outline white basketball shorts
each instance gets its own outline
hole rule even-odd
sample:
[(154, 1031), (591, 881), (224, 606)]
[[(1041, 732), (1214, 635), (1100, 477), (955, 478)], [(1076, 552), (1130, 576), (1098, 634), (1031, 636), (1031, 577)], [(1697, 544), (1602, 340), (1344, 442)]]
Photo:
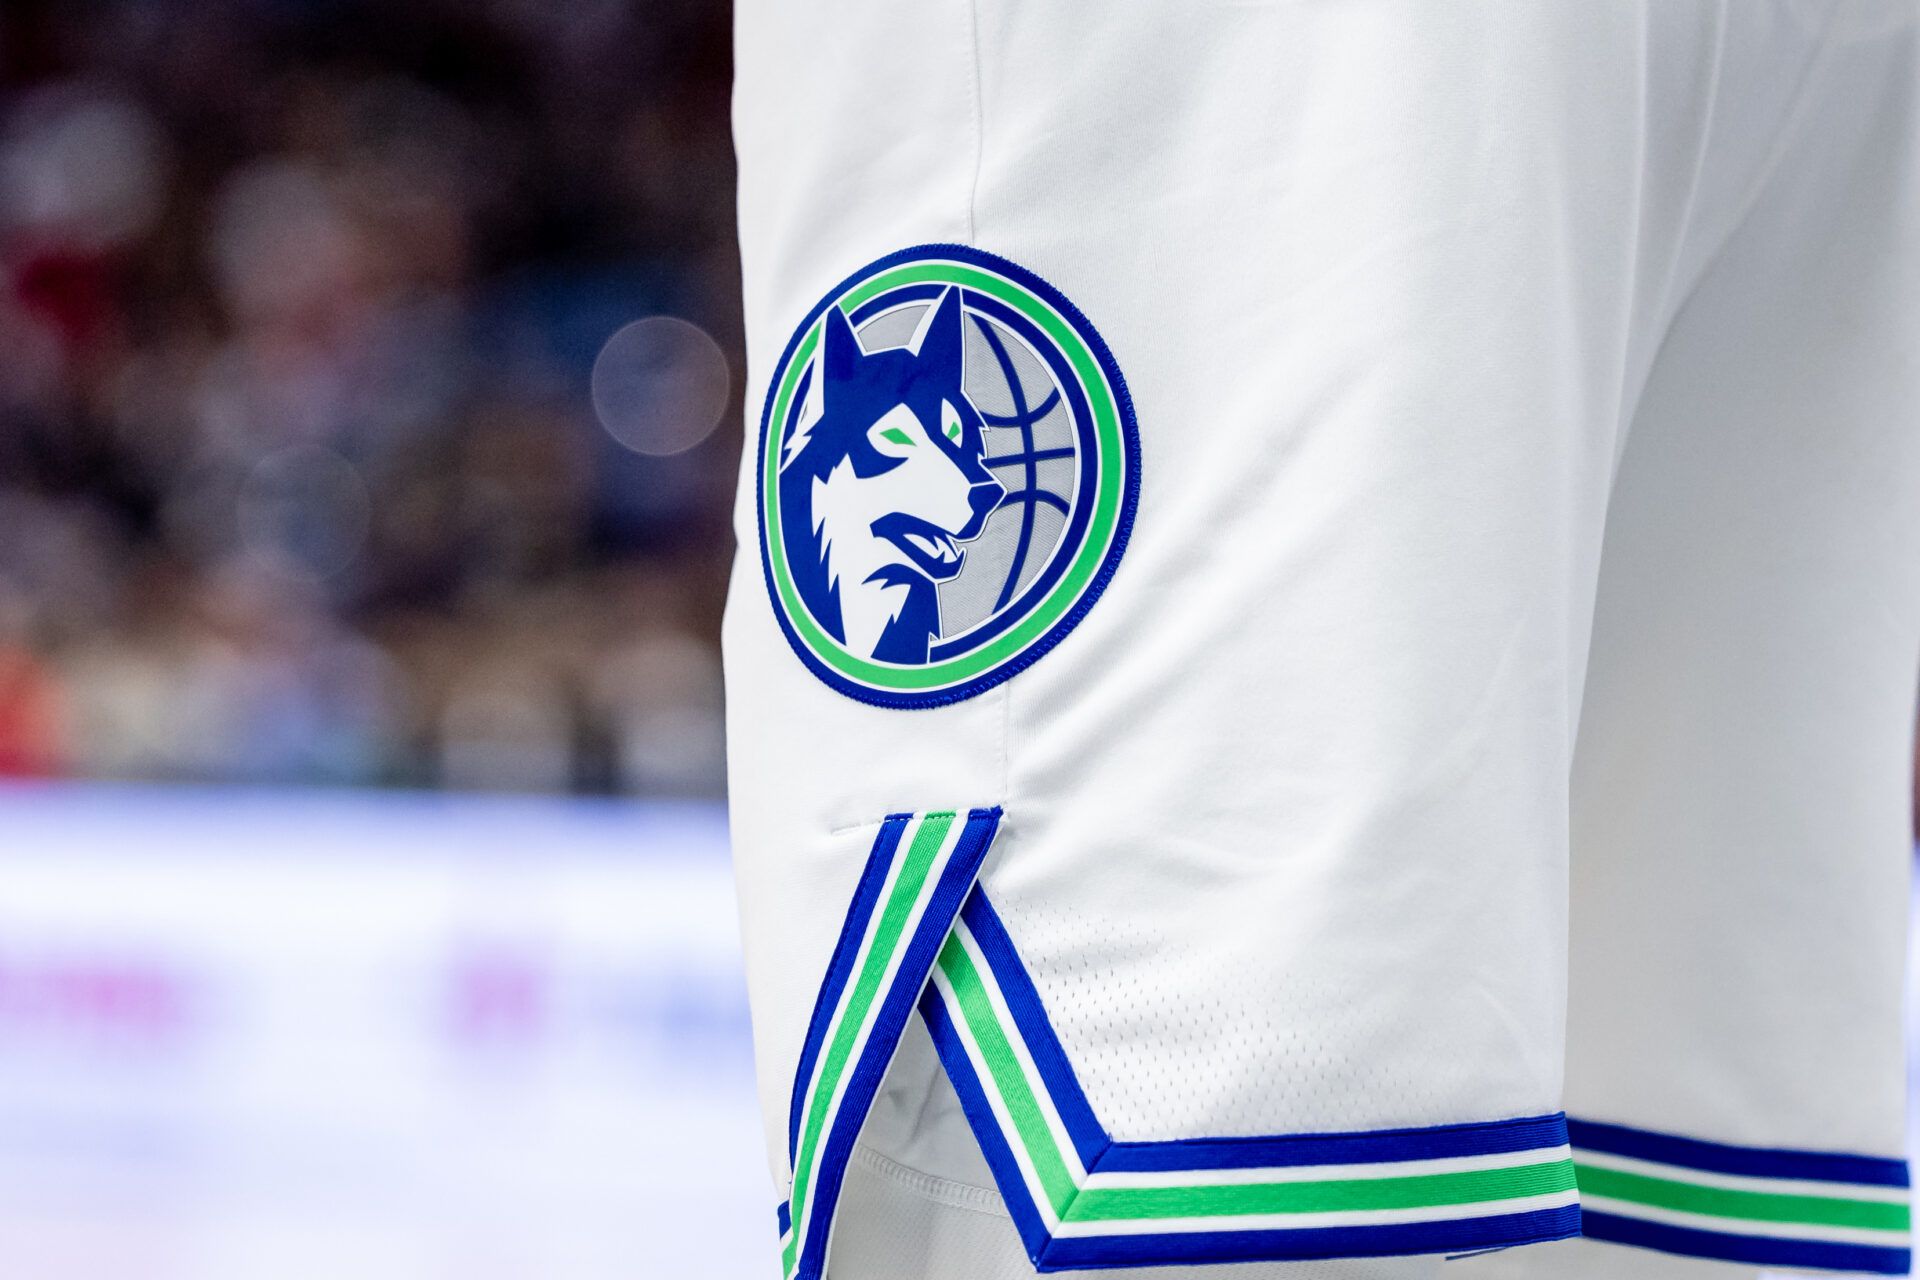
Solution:
[(1134, 1266), (1160, 1277), (1737, 1277), (1786, 1268), (1903, 1275), (1909, 1265), (1900, 1004), (1909, 857), (1907, 788), (1920, 643), (1920, 165), (1914, 0), (740, 0), (736, 110), (750, 395), (726, 642), (734, 837), (782, 1275), (810, 1280), (981, 1280)]

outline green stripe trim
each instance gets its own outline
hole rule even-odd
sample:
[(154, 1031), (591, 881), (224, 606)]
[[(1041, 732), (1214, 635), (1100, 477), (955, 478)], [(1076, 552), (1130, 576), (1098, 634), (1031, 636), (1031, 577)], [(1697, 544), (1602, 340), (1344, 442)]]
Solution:
[(1568, 1192), (1576, 1188), (1572, 1159), (1563, 1158), (1529, 1165), (1422, 1175), (1276, 1183), (1093, 1189), (1082, 1191), (1067, 1216), (1072, 1221), (1375, 1211), (1473, 1204)]
[(984, 985), (956, 930), (948, 939), (939, 957), (939, 966), (953, 990), (963, 1016), (1056, 1216), (1064, 1217), (1080, 1190), (1066, 1165), (1013, 1048), (1000, 1025)]
[(1754, 1221), (1844, 1227), (1903, 1232), (1910, 1229), (1911, 1216), (1908, 1204), (1709, 1187), (1668, 1178), (1601, 1168), (1576, 1162), (1579, 1189), (1582, 1193), (1697, 1214)]
[(784, 1270), (791, 1274), (802, 1239), (801, 1223), (826, 1112), (894, 953), (898, 949), (913, 909), (956, 814), (947, 811), (927, 814), (920, 822), (880, 919), (856, 985), (847, 998), (830, 1049), (814, 1080), (794, 1174), (790, 1217), (796, 1229), (783, 1255)]

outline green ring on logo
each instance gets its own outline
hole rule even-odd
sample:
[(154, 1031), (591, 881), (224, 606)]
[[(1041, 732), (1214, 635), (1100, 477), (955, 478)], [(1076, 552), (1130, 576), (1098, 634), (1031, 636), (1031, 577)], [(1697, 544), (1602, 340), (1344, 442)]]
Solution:
[[(931, 706), (965, 699), (1006, 680), (1040, 656), (1071, 629), (1099, 595), (1125, 548), (1138, 492), (1138, 438), (1128, 391), (1102, 339), (1073, 304), (1040, 278), (1008, 261), (966, 246), (929, 245), (888, 256), (849, 278), (817, 305), (797, 331), (777, 367), (761, 424), (757, 485), (762, 561), (780, 622), (797, 654), (822, 678), (851, 697), (886, 706)], [(1076, 376), (1091, 414), (1098, 466), (1088, 527), (1068, 566), (1042, 600), (1003, 633), (982, 646), (946, 660), (917, 665), (888, 663), (849, 652), (813, 618), (795, 587), (785, 553), (778, 496), (779, 459), (794, 395), (822, 340), (822, 322), (829, 305), (848, 315), (874, 297), (902, 286), (952, 285), (983, 294), (1018, 312), (1054, 343)]]

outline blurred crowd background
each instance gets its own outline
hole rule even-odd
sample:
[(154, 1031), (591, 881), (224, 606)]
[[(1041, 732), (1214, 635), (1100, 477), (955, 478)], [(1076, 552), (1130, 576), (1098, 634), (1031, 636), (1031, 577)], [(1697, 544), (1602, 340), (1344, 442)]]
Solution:
[(712, 796), (723, 785), (717, 635), (738, 440), (740, 347), (728, 126), (729, 18), (724, 4), (699, 0), (413, 0), (8, 0), (0, 9), (0, 775), (347, 784)]

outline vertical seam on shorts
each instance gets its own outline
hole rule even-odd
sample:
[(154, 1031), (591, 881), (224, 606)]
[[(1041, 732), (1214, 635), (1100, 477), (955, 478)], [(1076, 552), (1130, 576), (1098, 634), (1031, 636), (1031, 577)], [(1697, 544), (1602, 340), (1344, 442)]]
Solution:
[(977, 0), (966, 0), (968, 23), (968, 57), (970, 73), (970, 114), (973, 137), (973, 162), (967, 190), (965, 214), (966, 242), (977, 247), (976, 204), (984, 153), (983, 97), (978, 6)]
[[(968, 22), (969, 104), (973, 143), (972, 171), (968, 183), (965, 212), (966, 243), (978, 248), (977, 199), (984, 159), (984, 97), (979, 8), (978, 0), (964, 0)], [(1000, 685), (998, 692), (1001, 704), (1000, 745), (1001, 767), (1000, 804), (1010, 803), (1011, 775), (1011, 701), (1013, 680)]]
[(1014, 681), (1010, 681), (1002, 686), (1001, 748), (1002, 780), (1000, 790), (1000, 804), (1011, 805), (1011, 698)]

